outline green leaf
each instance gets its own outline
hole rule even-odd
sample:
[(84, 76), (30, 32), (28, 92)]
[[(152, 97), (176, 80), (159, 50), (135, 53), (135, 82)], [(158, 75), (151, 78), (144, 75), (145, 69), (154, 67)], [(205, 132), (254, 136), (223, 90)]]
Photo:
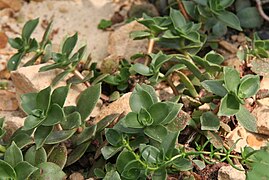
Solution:
[(130, 38), (134, 40), (138, 40), (148, 38), (151, 36), (151, 33), (147, 31), (132, 31), (130, 34)]
[(160, 150), (157, 148), (153, 146), (144, 144), (140, 144), (139, 150), (141, 153), (141, 155), (146, 162), (151, 163), (157, 163), (160, 159)]
[(131, 110), (134, 112), (139, 112), (141, 108), (143, 108), (147, 109), (154, 103), (152, 98), (150, 94), (146, 91), (142, 89), (140, 85), (137, 84), (135, 88), (130, 97), (129, 103), (130, 103)]
[(61, 122), (64, 120), (64, 112), (62, 108), (57, 104), (52, 104), (47, 114), (47, 116), (43, 122), (42, 123), (43, 126), (52, 126)]
[(40, 126), (35, 130), (34, 135), (34, 140), (36, 145), (36, 149), (38, 149), (43, 146), (50, 133), (52, 132), (53, 128), (53, 126)]
[(107, 175), (106, 174), (103, 169), (97, 168), (94, 169), (94, 174), (96, 178), (103, 178)]
[(146, 109), (142, 108), (141, 108), (138, 114), (137, 119), (140, 124), (144, 126), (149, 126), (153, 124), (153, 120), (150, 114)]
[(204, 112), (200, 118), (201, 126), (201, 130), (205, 130), (216, 131), (219, 129), (220, 125), (220, 121), (219, 119), (213, 112), (209, 111), (208, 112)]
[(222, 85), (224, 84), (223, 80), (206, 80), (201, 83), (201, 84), (208, 92), (212, 92), (212, 93), (217, 95), (223, 97), (228, 93), (224, 86)]
[(73, 50), (77, 42), (78, 38), (78, 33), (76, 33), (72, 36), (67, 38), (64, 43), (62, 49), (62, 54), (65, 54), (68, 58), (69, 56)]
[(52, 31), (52, 20), (48, 25), (43, 35), (42, 39), (40, 43), (41, 48), (44, 48), (46, 44), (48, 44), (50, 40), (49, 39), (50, 36)]
[(68, 166), (74, 163), (80, 159), (84, 154), (89, 146), (91, 142), (88, 141), (79, 145), (74, 149), (73, 149), (71, 153), (68, 154), (67, 163), (66, 161), (66, 166)]
[(12, 167), (12, 166), (8, 164), (8, 163), (0, 159), (0, 177), (3, 179), (16, 179), (16, 173)]
[(236, 118), (241, 125), (247, 130), (251, 132), (257, 133), (257, 129), (256, 118), (242, 105), (240, 105), (240, 109), (236, 114)]
[(23, 43), (22, 39), (17, 37), (17, 38), (12, 39), (14, 38), (10, 38), (9, 37), (8, 42), (12, 48), (16, 49), (20, 50), (19, 49), (23, 48)]
[(122, 134), (120, 132), (114, 129), (108, 128), (110, 129), (105, 129), (105, 135), (106, 139), (110, 144), (114, 146), (118, 146), (122, 145), (122, 139), (123, 141)]
[(183, 104), (180, 103), (166, 102), (167, 106), (168, 104), (169, 112), (165, 118), (165, 119), (160, 123), (164, 125), (168, 124), (174, 120), (177, 116), (181, 109), (183, 105)]
[(96, 105), (99, 98), (100, 98), (101, 90), (101, 84), (97, 84), (95, 85), (90, 87), (83, 91), (80, 95), (77, 102), (77, 111), (79, 112), (81, 116), (81, 120), (83, 121), (87, 120), (86, 119), (90, 114)]
[(61, 169), (63, 169), (66, 163), (67, 159), (67, 152), (68, 154), (66, 146), (63, 144), (59, 144), (58, 146), (54, 147), (52, 151), (48, 157), (48, 162), (51, 162), (58, 165)]
[(40, 118), (32, 115), (31, 115), (27, 116), (27, 117), (24, 122), (24, 125), (22, 129), (26, 131), (37, 127), (38, 126), (44, 121), (44, 118)]
[(128, 179), (130, 179), (135, 180), (139, 178), (140, 172), (144, 167), (143, 166), (140, 162), (136, 160), (133, 160), (129, 162), (125, 167), (121, 175), (125, 178)]
[(185, 158), (178, 158), (174, 160), (173, 163), (173, 164), (178, 170), (183, 171), (187, 171), (192, 169), (193, 168), (192, 164), (190, 160)]
[(192, 160), (194, 164), (195, 163), (196, 166), (198, 166), (199, 170), (203, 170), (206, 166), (204, 162), (200, 160)]
[(107, 174), (105, 176), (103, 180), (121, 180), (121, 178), (118, 172), (114, 170), (107, 172)]
[(62, 72), (56, 75), (56, 76), (52, 81), (51, 86), (56, 86), (58, 83), (59, 82), (65, 78), (70, 72), (70, 70), (68, 69), (66, 70), (65, 70)]
[(237, 13), (237, 16), (239, 19), (241, 27), (246, 28), (260, 28), (263, 22), (263, 20), (258, 11), (256, 7), (248, 7), (241, 10)]
[(220, 22), (218, 22), (212, 27), (212, 31), (213, 35), (218, 36), (216, 37), (220, 37), (226, 34), (228, 30), (226, 25), (219, 21)]
[(145, 91), (150, 95), (153, 101), (153, 103), (157, 103), (159, 100), (156, 94), (156, 91), (155, 90), (151, 85), (141, 84), (141, 86), (143, 89)]
[(7, 64), (7, 68), (9, 71), (13, 71), (17, 69), (21, 61), (22, 57), (24, 54), (25, 53), (19, 52), (15, 54), (9, 59), (9, 60)]
[(63, 107), (64, 104), (68, 94), (70, 87), (71, 86), (63, 86), (56, 88), (53, 92), (51, 96), (51, 104), (57, 103), (55, 104), (57, 104), (61, 107)]
[(81, 119), (81, 117), (79, 113), (78, 112), (74, 112), (70, 114), (69, 113), (66, 117), (66, 120), (61, 122), (61, 125), (63, 129), (68, 130), (72, 129), (77, 128), (82, 124)]
[(239, 31), (242, 31), (242, 28), (240, 26), (240, 22), (236, 15), (228, 11), (220, 11), (222, 12), (218, 12), (217, 19), (218, 19), (228, 26), (229, 27), (230, 27)]
[(258, 91), (260, 87), (260, 79), (258, 75), (245, 75), (241, 80), (241, 82), (239, 86), (238, 92), (238, 96), (241, 98), (248, 98), (256, 94)]
[(179, 133), (179, 131), (175, 132), (169, 132), (168, 130), (168, 132), (164, 139), (166, 140), (162, 141), (161, 146), (164, 152), (165, 157), (170, 158), (172, 157), (172, 154), (178, 139)]
[(35, 146), (33, 146), (29, 148), (26, 152), (24, 157), (27, 162), (34, 166), (37, 166), (39, 164), (47, 161), (47, 154), (44, 148), (42, 147), (38, 149), (37, 150)]
[(142, 128), (144, 127), (143, 124), (141, 124), (138, 120), (138, 114), (133, 112), (131, 112), (127, 114), (126, 117), (123, 118), (122, 121), (126, 127), (133, 128)]
[(23, 156), (21, 151), (18, 147), (15, 142), (12, 142), (11, 146), (8, 147), (6, 151), (4, 156), (4, 160), (8, 163), (13, 167), (15, 167), (18, 163), (23, 161)]
[(169, 15), (172, 21), (175, 28), (181, 28), (186, 25), (186, 21), (184, 17), (179, 10), (177, 10), (170, 8), (170, 15)]
[(85, 127), (83, 131), (81, 133), (77, 134), (76, 135), (72, 137), (72, 140), (73, 144), (78, 145), (90, 140), (91, 140), (95, 137), (97, 125), (93, 125), (89, 127)]
[(160, 125), (156, 125), (158, 126), (149, 126), (144, 129), (144, 133), (149, 137), (152, 139), (157, 140), (155, 141), (161, 142), (163, 141), (167, 134), (167, 130), (164, 126)]
[(106, 160), (112, 157), (123, 149), (122, 147), (121, 147), (106, 146), (102, 148), (101, 151), (102, 154), (105, 160)]
[(39, 170), (35, 171), (31, 176), (30, 179), (47, 180), (54, 180), (59, 179), (59, 180), (64, 178), (65, 176), (65, 174), (58, 165), (55, 164), (50, 162), (45, 162), (38, 165)]
[(106, 127), (110, 124), (117, 118), (119, 117), (119, 114), (111, 114), (102, 119), (97, 123), (97, 127), (96, 131), (99, 132), (100, 132)]
[(112, 21), (110, 20), (101, 19), (101, 20), (98, 25), (98, 27), (97, 25), (98, 29), (103, 29), (103, 30), (112, 26)]
[(20, 149), (21, 148), (22, 148), (33, 143), (33, 139), (32, 138), (29, 134), (23, 132), (21, 133), (20, 133), (16, 135), (13, 134), (12, 139), (12, 141), (14, 141)]
[(135, 64), (130, 68), (139, 74), (146, 76), (149, 76), (153, 74), (151, 71), (151, 69), (147, 66), (140, 63), (137, 63)]
[(152, 125), (156, 125), (160, 124), (165, 120), (169, 113), (169, 109), (168, 104), (161, 102), (160, 102), (153, 104), (149, 109), (149, 113), (153, 121)]
[(212, 51), (208, 53), (207, 53), (205, 57), (206, 60), (212, 63), (220, 65), (224, 60), (224, 57), (221, 55), (213, 51)]
[(72, 129), (70, 130), (54, 131), (50, 133), (45, 142), (45, 144), (56, 144), (64, 141), (70, 138), (76, 131), (76, 129)]
[(233, 92), (237, 94), (237, 90), (240, 83), (240, 75), (238, 71), (232, 68), (228, 67), (224, 67), (223, 72), (224, 70), (224, 78), (225, 86), (229, 92), (230, 91)]
[(44, 111), (45, 112), (47, 111), (50, 104), (51, 98), (51, 88), (49, 85), (48, 87), (42, 90), (37, 94), (36, 101), (36, 109), (40, 109)]
[(167, 178), (167, 170), (164, 168), (159, 168), (158, 170), (154, 171), (154, 172), (152, 176), (152, 180), (166, 180)]
[(218, 114), (218, 116), (230, 116), (234, 115), (238, 112), (240, 108), (240, 104), (234, 95), (230, 94), (228, 94), (224, 96), (221, 100), (220, 108)]
[(118, 155), (116, 162), (117, 171), (120, 173), (123, 173), (121, 172), (125, 169), (124, 168), (130, 161), (135, 160), (135, 156), (130, 152), (125, 149)]
[(39, 21), (39, 18), (35, 18), (37, 19), (27, 21), (22, 30), (22, 38), (25, 42), (25, 40), (27, 41), (29, 40), (31, 35), (37, 26)]
[[(18, 163), (16, 167), (15, 166), (15, 171), (17, 175), (17, 179), (20, 180), (24, 180), (29, 179), (30, 175), (35, 171), (39, 168), (37, 168), (35, 167), (29, 163), (25, 161), (21, 161), (23, 162)], [(2, 177), (1, 174), (0, 176)]]
[(230, 6), (234, 3), (234, 0), (222, 0), (220, 1), (219, 2), (220, 6), (223, 6), (221, 7), (226, 8)]
[(23, 111), (29, 115), (35, 108), (36, 110), (36, 101), (37, 93), (29, 93), (21, 95), (21, 104)]

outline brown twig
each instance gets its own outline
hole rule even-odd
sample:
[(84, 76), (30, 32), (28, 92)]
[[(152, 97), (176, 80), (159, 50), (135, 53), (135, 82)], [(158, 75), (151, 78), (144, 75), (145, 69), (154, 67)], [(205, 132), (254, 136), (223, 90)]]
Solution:
[(179, 9), (187, 21), (188, 19), (189, 21), (189, 16), (185, 9), (183, 4), (181, 0), (177, 0)]
[[(155, 42), (154, 39), (150, 38), (148, 44), (147, 54), (150, 55), (148, 54), (152, 53), (154, 46)], [(149, 61), (149, 57), (146, 57), (144, 64), (144, 65), (148, 65)]]
[[(84, 78), (84, 77), (78, 70), (74, 70), (73, 72), (75, 76), (76, 76), (81, 80), (85, 79)], [(83, 83), (88, 87), (90, 87), (91, 86), (89, 82), (87, 81)]]
[(170, 87), (172, 90), (175, 96), (178, 96), (179, 94), (179, 93), (172, 81), (172, 74), (167, 78), (167, 82)]
[(267, 21), (269, 21), (269, 18), (265, 13), (262, 7), (262, 3), (261, 0), (256, 0), (256, 3), (258, 11), (261, 17)]

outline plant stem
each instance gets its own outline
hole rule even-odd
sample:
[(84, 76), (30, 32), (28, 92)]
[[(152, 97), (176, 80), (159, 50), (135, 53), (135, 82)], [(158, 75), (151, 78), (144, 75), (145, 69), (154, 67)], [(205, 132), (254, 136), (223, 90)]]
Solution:
[[(84, 77), (79, 71), (75, 69), (73, 72), (75, 76), (76, 76), (81, 80), (85, 79), (84, 78)], [(87, 81), (83, 83), (88, 87), (90, 87), (91, 86), (89, 82)]]
[(177, 0), (178, 5), (179, 9), (187, 21), (188, 19), (189, 21), (189, 15), (187, 13), (181, 0)]
[[(150, 55), (148, 54), (152, 53), (155, 42), (153, 38), (150, 38), (148, 44), (147, 54)], [(149, 61), (149, 57), (146, 57), (144, 64), (144, 65), (148, 65)]]
[(262, 18), (263, 18), (267, 21), (269, 21), (269, 18), (265, 13), (263, 9), (261, 0), (256, 0), (257, 8), (259, 13)]

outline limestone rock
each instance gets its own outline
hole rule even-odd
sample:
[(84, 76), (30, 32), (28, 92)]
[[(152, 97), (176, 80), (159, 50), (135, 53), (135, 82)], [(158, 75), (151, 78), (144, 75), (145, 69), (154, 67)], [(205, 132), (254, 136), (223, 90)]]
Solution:
[(0, 90), (0, 112), (1, 110), (4, 111), (13, 111), (18, 109), (18, 102), (16, 98), (16, 94), (13, 92), (6, 90)]
[(147, 40), (135, 40), (131, 39), (129, 35), (133, 31), (144, 30), (145, 28), (144, 26), (135, 21), (132, 22), (122, 26), (118, 29), (110, 34), (109, 41), (108, 49), (108, 53), (112, 55), (121, 56), (128, 59), (133, 55), (137, 53), (146, 53), (148, 44)]
[[(44, 72), (38, 72), (40, 68), (41, 67), (48, 64), (39, 64), (41, 65), (36, 65), (25, 67), (20, 68), (17, 70), (12, 72), (11, 75), (16, 91), (18, 101), (20, 102), (20, 95), (27, 93), (33, 92), (37, 92), (49, 86), (56, 75), (62, 71), (60, 70), (52, 70)], [(65, 106), (71, 105), (75, 105), (76, 99), (80, 92), (87, 88), (82, 84), (78, 84), (80, 85), (73, 85), (70, 90), (67, 98), (65, 104)], [(66, 85), (65, 81), (61, 81), (57, 86), (57, 87)]]
[(95, 118), (94, 123), (95, 124), (108, 115), (115, 113), (120, 113), (118, 114), (125, 112), (125, 114), (129, 113), (131, 110), (129, 104), (129, 100), (131, 93), (131, 92), (125, 94), (117, 100), (108, 105), (109, 106), (102, 107), (100, 112), (99, 115)]
[(238, 126), (233, 130), (226, 136), (226, 140), (228, 141), (228, 145), (231, 147), (239, 138), (240, 140), (236, 143), (234, 151), (241, 153), (241, 148), (244, 148), (245, 146), (249, 146), (256, 150), (257, 150), (266, 145), (269, 139), (268, 136), (260, 135), (261, 134), (256, 134), (246, 131), (242, 126)]
[(75, 173), (72, 173), (69, 177), (70, 180), (84, 180), (84, 178), (82, 174), (78, 172), (73, 172)]
[[(218, 180), (245, 180), (246, 178), (245, 172), (244, 171), (240, 171), (236, 169), (229, 165), (227, 166), (223, 166), (219, 169), (218, 174)], [(241, 169), (243, 169), (242, 165), (237, 166)]]
[(268, 119), (269, 115), (269, 106), (263, 105), (259, 106), (257, 106), (252, 112), (252, 114), (256, 117), (257, 123), (257, 125), (258, 133), (262, 134), (267, 135), (269, 136), (269, 123)]
[(9, 8), (13, 9), (15, 11), (19, 11), (21, 9), (22, 5), (22, 0), (0, 0), (0, 9)]

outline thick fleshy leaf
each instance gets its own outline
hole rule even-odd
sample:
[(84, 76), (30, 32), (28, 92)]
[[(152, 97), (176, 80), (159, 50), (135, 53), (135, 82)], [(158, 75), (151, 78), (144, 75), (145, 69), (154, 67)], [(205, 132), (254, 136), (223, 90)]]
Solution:
[(29, 115), (25, 120), (24, 125), (22, 129), (26, 131), (27, 130), (33, 129), (34, 128), (41, 124), (44, 120), (44, 118), (39, 118), (32, 115)]
[(21, 49), (23, 44), (23, 42), (21, 38), (17, 37), (17, 38), (12, 39), (14, 38), (10, 38), (9, 37), (8, 42), (12, 48), (17, 49)]
[(152, 176), (152, 180), (162, 180), (167, 179), (167, 170), (164, 168), (159, 168), (158, 170), (154, 171), (153, 175)]
[(179, 10), (177, 10), (170, 8), (170, 17), (172, 21), (175, 28), (181, 28), (186, 25), (186, 21), (184, 17)]
[(88, 88), (81, 93), (78, 99), (77, 106), (77, 110), (80, 114), (81, 115), (81, 119), (82, 121), (86, 120), (86, 119), (90, 114), (96, 105), (99, 98), (100, 98), (101, 90), (101, 83), (97, 84)]
[(165, 157), (170, 158), (171, 158), (176, 144), (178, 139), (179, 133), (179, 131), (175, 132), (168, 132), (164, 139), (166, 140), (162, 141), (161, 146), (164, 152)]
[(239, 31), (242, 31), (242, 29), (240, 25), (240, 22), (237, 16), (231, 12), (227, 11), (222, 11), (218, 13), (217, 18), (229, 27), (230, 27)]
[(22, 30), (22, 36), (23, 40), (24, 40), (28, 41), (31, 35), (35, 29), (38, 24), (39, 20), (39, 18), (38, 18), (36, 19), (35, 19), (27, 21)]
[(62, 108), (57, 104), (52, 104), (47, 114), (47, 116), (43, 122), (42, 123), (43, 126), (52, 126), (61, 122), (64, 120), (64, 112)]
[(12, 141), (14, 141), (20, 149), (28, 145), (33, 143), (33, 139), (32, 138), (29, 134), (25, 133), (20, 133), (16, 135), (13, 135), (12, 137)]
[(132, 128), (141, 128), (145, 127), (138, 121), (138, 114), (133, 112), (131, 112), (127, 114), (124, 118), (125, 119), (122, 119), (123, 124), (127, 127)]
[(74, 112), (70, 114), (69, 113), (66, 117), (66, 120), (61, 122), (61, 125), (63, 129), (67, 130), (70, 129), (68, 130), (72, 129), (77, 128), (81, 125), (82, 121), (81, 123), (81, 117), (79, 113), (78, 112)]
[(70, 86), (63, 86), (59, 87), (53, 90), (55, 91), (52, 92), (51, 99), (51, 104), (55, 104), (53, 103), (60, 105), (58, 106), (63, 107), (64, 105), (65, 100), (67, 96)]
[(35, 167), (26, 161), (21, 161), (23, 162), (18, 163), (16, 167), (15, 166), (15, 170), (17, 177), (18, 180), (24, 180), (29, 179), (30, 175), (35, 171), (39, 168), (37, 168)]
[(120, 132), (114, 129), (108, 128), (109, 129), (105, 129), (105, 133), (106, 139), (110, 144), (114, 146), (118, 146), (122, 145), (122, 139), (123, 141), (122, 134)]
[(94, 126), (86, 127), (85, 127), (83, 131), (81, 133), (77, 134), (76, 135), (72, 137), (72, 140), (73, 144), (78, 145), (79, 145), (94, 138), (95, 137), (97, 125), (92, 125)]
[(13, 167), (15, 167), (18, 163), (23, 161), (23, 156), (21, 151), (16, 144), (17, 143), (12, 142), (11, 146), (8, 147), (6, 151), (4, 156), (4, 160)]
[(68, 166), (74, 163), (82, 157), (86, 151), (91, 142), (88, 141), (88, 142), (83, 143), (79, 145), (74, 149), (73, 149), (71, 153), (68, 154), (67, 163), (66, 161), (66, 166)]
[(167, 104), (162, 102), (161, 102), (153, 104), (149, 109), (149, 112), (153, 121), (152, 125), (157, 125), (164, 121), (167, 116), (168, 116), (169, 112), (169, 108)]
[(16, 173), (14, 169), (13, 170), (12, 166), (7, 163), (7, 162), (0, 159), (0, 177), (4, 179), (16, 179)]
[(240, 75), (238, 71), (232, 68), (228, 67), (224, 67), (223, 72), (224, 70), (224, 80), (225, 86), (227, 89), (227, 90), (232, 92), (237, 93), (237, 90), (240, 83)]
[(140, 124), (144, 126), (149, 126), (153, 124), (153, 120), (150, 113), (145, 109), (143, 108), (141, 108), (138, 114), (137, 119)]
[(66, 70), (65, 70), (62, 72), (56, 75), (56, 76), (52, 81), (51, 86), (55, 87), (53, 86), (55, 86), (62, 80), (70, 73), (70, 70), (68, 69)]
[(251, 132), (257, 133), (257, 129), (256, 118), (250, 113), (248, 109), (247, 109), (242, 105), (241, 104), (240, 109), (236, 114), (236, 117), (239, 123), (247, 130)]
[(263, 20), (261, 16), (260, 16), (257, 8), (255, 7), (247, 7), (241, 10), (237, 13), (237, 17), (239, 18), (240, 24), (243, 28), (260, 28), (263, 22)]
[(121, 175), (125, 178), (127, 179), (131, 179), (136, 180), (140, 175), (140, 171), (144, 168), (142, 164), (137, 160), (133, 160), (126, 164), (126, 165)]
[(7, 66), (8, 70), (11, 71), (16, 70), (18, 67), (21, 61), (21, 59), (23, 55), (21, 52), (19, 52), (15, 54), (9, 59)]
[(119, 117), (119, 114), (111, 114), (102, 119), (97, 123), (97, 127), (96, 131), (99, 132), (103, 130), (105, 128), (117, 118)]
[(130, 38), (136, 40), (144, 39), (145, 38), (149, 38), (151, 35), (151, 33), (147, 31), (134, 31), (130, 33)]
[(153, 100), (150, 94), (146, 91), (142, 89), (140, 85), (137, 84), (134, 91), (132, 93), (130, 97), (129, 103), (132, 111), (135, 112), (139, 112), (141, 108), (143, 108), (147, 109), (153, 104)]
[(183, 104), (180, 103), (166, 102), (167, 106), (168, 104), (169, 112), (165, 118), (165, 119), (160, 123), (164, 125), (168, 124), (174, 120), (177, 116), (181, 109), (183, 105)]
[(46, 180), (63, 179), (65, 176), (65, 174), (58, 165), (55, 164), (50, 162), (46, 162), (42, 163), (37, 166), (39, 169), (33, 173), (30, 177), (30, 179)]
[(258, 92), (260, 85), (260, 79), (258, 75), (245, 75), (241, 80), (241, 82), (238, 91), (238, 96), (241, 98), (248, 98), (254, 95)]
[(116, 180), (121, 180), (121, 178), (118, 172), (114, 170), (110, 170), (112, 171), (107, 172), (103, 180), (113, 180), (111, 179)]
[(219, 129), (220, 125), (220, 121), (219, 119), (213, 112), (209, 111), (204, 113), (203, 113), (201, 117), (200, 118), (201, 126), (201, 130), (205, 130), (216, 131)]
[(140, 144), (139, 151), (140, 151), (143, 158), (146, 162), (153, 163), (157, 163), (160, 159), (160, 150), (157, 148), (153, 146), (144, 144)]
[(105, 160), (109, 159), (110, 158), (119, 152), (124, 148), (121, 147), (106, 146), (102, 148), (101, 151), (102, 154)]
[(72, 36), (67, 38), (64, 43), (62, 49), (62, 53), (66, 55), (68, 58), (70, 54), (73, 50), (77, 42), (78, 38), (78, 33), (76, 33)]
[(25, 113), (30, 114), (35, 108), (36, 110), (36, 101), (37, 93), (29, 93), (21, 95), (21, 104), (22, 108)]
[(51, 162), (57, 164), (62, 170), (65, 165), (67, 160), (67, 149), (65, 145), (64, 144), (60, 144), (56, 147), (54, 147), (52, 151), (48, 157), (48, 160), (46, 161)]
[(37, 166), (39, 164), (47, 161), (47, 154), (44, 148), (42, 147), (38, 149), (37, 150), (35, 146), (33, 146), (29, 148), (26, 152), (24, 157), (27, 162), (34, 166)]
[(50, 104), (51, 98), (50, 93), (51, 95), (51, 88), (50, 86), (42, 90), (37, 94), (36, 101), (36, 109), (40, 109), (44, 111), (45, 112), (46, 112)]
[(141, 86), (143, 89), (144, 90), (147, 92), (148, 92), (148, 93), (151, 97), (153, 101), (153, 103), (157, 103), (159, 100), (159, 99), (156, 94), (156, 92), (153, 86), (145, 84), (141, 84)]
[(45, 144), (56, 144), (64, 141), (70, 138), (76, 131), (76, 129), (71, 129), (73, 130), (69, 130), (55, 131), (51, 132), (49, 136), (47, 138), (45, 142)]
[(144, 133), (149, 137), (159, 142), (162, 142), (166, 136), (167, 134), (167, 130), (164, 126), (160, 125), (156, 125), (158, 126), (149, 126), (144, 129)]
[(192, 169), (193, 166), (192, 165), (191, 161), (189, 159), (183, 158), (178, 158), (174, 160), (173, 163), (174, 166), (181, 171), (187, 171), (191, 169)]
[(223, 97), (228, 93), (224, 86), (223, 87), (224, 81), (222, 80), (206, 80), (201, 83), (201, 84), (207, 91), (212, 92), (212, 93), (217, 95)]
[(137, 73), (142, 75), (147, 76), (153, 75), (152, 71), (151, 70), (148, 66), (145, 65), (140, 63), (138, 63), (134, 64), (131, 68), (133, 70)]
[(117, 171), (121, 173), (124, 169), (124, 168), (128, 162), (133, 161), (131, 160), (135, 160), (135, 156), (130, 152), (125, 149), (125, 150), (122, 151), (118, 156), (116, 162)]
[(34, 135), (34, 140), (36, 145), (36, 149), (38, 149), (43, 146), (50, 133), (52, 132), (53, 128), (53, 126), (40, 126), (35, 130)]
[(220, 108), (218, 114), (220, 116), (230, 116), (234, 115), (238, 112), (240, 108), (240, 104), (234, 95), (230, 94), (228, 94), (224, 96), (221, 100)]

